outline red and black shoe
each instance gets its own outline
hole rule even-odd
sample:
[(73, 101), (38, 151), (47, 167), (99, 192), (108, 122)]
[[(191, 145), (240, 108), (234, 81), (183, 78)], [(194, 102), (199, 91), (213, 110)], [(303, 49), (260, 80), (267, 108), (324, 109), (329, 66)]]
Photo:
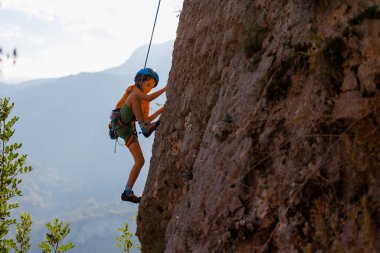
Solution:
[(147, 131), (145, 133), (144, 131), (142, 132), (145, 137), (148, 138), (156, 129), (159, 125), (160, 124), (160, 120), (158, 120), (155, 122), (150, 124), (150, 125)]
[(134, 191), (129, 191), (125, 190), (121, 195), (121, 200), (130, 202), (135, 203), (139, 203), (141, 199), (142, 198), (137, 196), (132, 192)]

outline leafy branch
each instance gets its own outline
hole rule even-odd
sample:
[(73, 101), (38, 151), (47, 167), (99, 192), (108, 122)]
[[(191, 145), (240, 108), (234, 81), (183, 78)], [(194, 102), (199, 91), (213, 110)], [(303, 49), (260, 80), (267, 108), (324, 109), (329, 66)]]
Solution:
[[(129, 232), (129, 228), (128, 223), (125, 223), (124, 227), (117, 229), (121, 232), (121, 236), (116, 238), (117, 242), (117, 246), (121, 249), (123, 253), (129, 253), (131, 249), (133, 246), (132, 238), (133, 234)], [(139, 249), (137, 246), (136, 247)]]
[(43, 250), (43, 253), (48, 253), (52, 252), (57, 253), (61, 253), (71, 249), (75, 247), (72, 243), (68, 243), (60, 246), (61, 243), (70, 232), (69, 225), (67, 224), (62, 224), (64, 223), (60, 221), (56, 217), (52, 225), (50, 222), (46, 224), (46, 227), (49, 231), (46, 235), (45, 241), (38, 245), (39, 248)]
[[(16, 219), (10, 217), (11, 211), (19, 206), (17, 202), (10, 202), (11, 199), (23, 195), (17, 186), (23, 181), (17, 177), (20, 175), (32, 171), (32, 167), (25, 165), (27, 155), (20, 155), (17, 151), (23, 145), (17, 143), (9, 144), (10, 140), (14, 133), (13, 127), (19, 118), (17, 117), (12, 117), (9, 121), (8, 119), (14, 106), (14, 103), (10, 103), (10, 100), (6, 98), (0, 98), (0, 252), (7, 252), (12, 248), (14, 248), (16, 252), (25, 252), (26, 247), (22, 247), (18, 250), (15, 242), (11, 239), (5, 238), (9, 232), (9, 227), (16, 224)], [(30, 216), (24, 213), (19, 224), (19, 230), (15, 229), (19, 232), (17, 240), (21, 239), (26, 241), (27, 235), (31, 221)]]

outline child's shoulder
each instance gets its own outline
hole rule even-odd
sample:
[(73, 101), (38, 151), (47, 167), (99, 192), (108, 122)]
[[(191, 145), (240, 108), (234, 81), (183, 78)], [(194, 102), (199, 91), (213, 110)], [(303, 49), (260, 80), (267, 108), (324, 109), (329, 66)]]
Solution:
[(129, 85), (125, 91), (125, 93), (128, 93), (136, 91), (134, 90), (137, 89), (137, 86), (133, 84), (134, 85)]

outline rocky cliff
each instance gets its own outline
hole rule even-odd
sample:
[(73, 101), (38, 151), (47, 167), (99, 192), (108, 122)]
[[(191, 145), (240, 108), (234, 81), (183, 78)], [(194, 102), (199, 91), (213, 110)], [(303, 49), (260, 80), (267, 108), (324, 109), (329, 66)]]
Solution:
[(367, 0), (280, 0), (276, 1), (262, 0), (184, 0), (174, 50), (165, 110), (162, 116), (162, 124), (156, 133), (150, 169), (138, 215), (138, 235), (144, 252), (380, 252), (380, 49), (380, 2)]

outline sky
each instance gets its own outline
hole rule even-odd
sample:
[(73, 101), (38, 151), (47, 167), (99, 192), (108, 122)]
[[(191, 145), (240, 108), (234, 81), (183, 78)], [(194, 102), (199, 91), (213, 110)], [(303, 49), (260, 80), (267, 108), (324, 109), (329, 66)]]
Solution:
[[(0, 0), (0, 47), (2, 51), (0, 66), (0, 82), (7, 83), (18, 83), (22, 81), (43, 78), (59, 77), (82, 72), (95, 72), (120, 65), (128, 59), (132, 52), (140, 46), (149, 43), (157, 7), (159, 1), (136, 0), (4, 0)], [(180, 10), (182, 9), (183, 0), (165, 0), (161, 3), (155, 31), (152, 43), (156, 44), (175, 39)], [(12, 56), (14, 48), (18, 51), (15, 63)], [(8, 53), (11, 57), (7, 58)]]

